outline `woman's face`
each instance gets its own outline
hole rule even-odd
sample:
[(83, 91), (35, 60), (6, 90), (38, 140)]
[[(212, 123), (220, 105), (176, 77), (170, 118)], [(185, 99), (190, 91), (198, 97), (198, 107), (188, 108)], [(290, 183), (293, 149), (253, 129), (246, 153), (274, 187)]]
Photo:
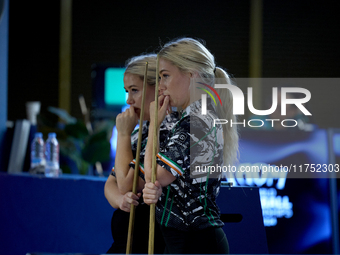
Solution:
[[(124, 87), (126, 91), (128, 94), (127, 104), (134, 107), (135, 111), (138, 116), (139, 119), (140, 116), (142, 103), (143, 85), (143, 80), (137, 75), (128, 73), (124, 75)], [(144, 120), (150, 120), (149, 107), (150, 103), (155, 100), (155, 88), (156, 87), (147, 85), (146, 88), (146, 93), (144, 105)]]
[(175, 107), (180, 107), (184, 109), (189, 105), (190, 99), (190, 94), (189, 90), (191, 74), (189, 73), (185, 73), (181, 72), (179, 68), (172, 64), (170, 61), (160, 58), (159, 63), (159, 68), (160, 72), (159, 73), (160, 77), (159, 88), (159, 95), (169, 96), (170, 102), (170, 106)]

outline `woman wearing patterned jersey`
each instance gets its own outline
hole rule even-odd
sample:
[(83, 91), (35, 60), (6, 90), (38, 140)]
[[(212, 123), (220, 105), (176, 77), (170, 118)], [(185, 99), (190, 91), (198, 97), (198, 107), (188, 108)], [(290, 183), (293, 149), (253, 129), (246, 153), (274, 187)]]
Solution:
[[(126, 70), (124, 74), (124, 87), (128, 95), (127, 103), (131, 106), (125, 112), (118, 115), (116, 121), (118, 135), (116, 159), (115, 160), (115, 167), (106, 182), (104, 190), (105, 195), (111, 206), (118, 209), (114, 211), (111, 222), (111, 230), (114, 242), (107, 253), (125, 253), (126, 249), (129, 219), (129, 213), (131, 204), (136, 205), (135, 227), (134, 236), (135, 236), (132, 248), (132, 252), (138, 254), (147, 253), (148, 247), (147, 235), (145, 233), (148, 229), (149, 207), (142, 202), (141, 193), (135, 194), (131, 193), (132, 185), (132, 179), (126, 180), (132, 177), (128, 175), (129, 168), (134, 168), (134, 161), (137, 149), (138, 130), (133, 131), (139, 119), (142, 100), (142, 95), (145, 66), (145, 62), (148, 61), (148, 74), (147, 81), (144, 120), (150, 121), (149, 106), (150, 102), (154, 100), (155, 93), (154, 88), (156, 76), (155, 75), (156, 56), (152, 54), (133, 58), (128, 62)], [(156, 253), (163, 253), (165, 245), (160, 231), (156, 227), (157, 235), (157, 243), (155, 249)], [(148, 121), (144, 122), (142, 134), (142, 148), (145, 147), (148, 131)], [(144, 183), (141, 178), (141, 183)]]
[(217, 90), (224, 104), (216, 106), (206, 99), (206, 114), (201, 114), (202, 104), (200, 96), (189, 97), (192, 87), (193, 78), (198, 78), (204, 81), (212, 80), (216, 78), (223, 79), (223, 83), (230, 83), (228, 74), (220, 68), (216, 67), (213, 55), (199, 41), (189, 38), (184, 38), (166, 44), (160, 52), (159, 70), (160, 80), (159, 88), (158, 125), (162, 122), (169, 107), (176, 107), (181, 114), (181, 118), (168, 135), (166, 144), (159, 144), (157, 159), (157, 180), (155, 184), (150, 183), (151, 175), (151, 168), (154, 121), (154, 101), (150, 106), (151, 119), (145, 159), (145, 172), (146, 184), (143, 192), (144, 200), (147, 204), (156, 203), (156, 219), (161, 224), (161, 228), (166, 245), (167, 252), (172, 254), (225, 253), (229, 252), (228, 242), (222, 229), (223, 223), (220, 219), (220, 212), (216, 202), (220, 186), (220, 175), (213, 176), (210, 172), (195, 174), (196, 167), (208, 167), (214, 165), (221, 166), (231, 164), (236, 160), (238, 148), (238, 137), (236, 127), (227, 125), (214, 125), (214, 120), (220, 116), (226, 119), (236, 120), (232, 113), (232, 98), (228, 89)]

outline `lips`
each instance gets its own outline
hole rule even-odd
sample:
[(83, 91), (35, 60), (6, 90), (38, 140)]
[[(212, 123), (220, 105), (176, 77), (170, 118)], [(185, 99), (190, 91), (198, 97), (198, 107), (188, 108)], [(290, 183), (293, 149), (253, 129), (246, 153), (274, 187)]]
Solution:
[(163, 97), (160, 102), (161, 107), (162, 106), (164, 102), (165, 98), (166, 97)]

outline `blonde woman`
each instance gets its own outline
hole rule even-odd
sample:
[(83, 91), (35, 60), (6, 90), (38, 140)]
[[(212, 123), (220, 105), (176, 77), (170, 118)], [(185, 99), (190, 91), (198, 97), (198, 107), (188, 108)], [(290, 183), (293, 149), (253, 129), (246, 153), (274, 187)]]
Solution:
[[(135, 57), (129, 60), (124, 75), (124, 88), (128, 94), (127, 103), (131, 106), (126, 111), (118, 115), (116, 119), (116, 125), (118, 133), (117, 146), (117, 150), (115, 160), (115, 166), (112, 171), (106, 182), (104, 190), (105, 196), (112, 207), (118, 209), (114, 211), (111, 222), (111, 229), (114, 242), (107, 253), (125, 253), (126, 249), (130, 207), (132, 203), (137, 206), (136, 211), (134, 238), (132, 252), (136, 254), (148, 253), (148, 235), (144, 232), (148, 232), (149, 224), (149, 207), (143, 203), (140, 190), (144, 187), (144, 182), (141, 177), (139, 181), (139, 193), (135, 194), (131, 192), (133, 179), (134, 165), (136, 154), (138, 138), (138, 130), (133, 131), (139, 120), (141, 111), (143, 85), (145, 66), (145, 62), (148, 62), (148, 72), (145, 103), (144, 108), (144, 120), (146, 121), (142, 127), (142, 145), (140, 170), (142, 171), (141, 175), (143, 178), (143, 169), (142, 165), (148, 131), (150, 117), (149, 110), (150, 103), (154, 101), (155, 93), (156, 71), (156, 55), (151, 54)], [(163, 253), (164, 249), (164, 242), (161, 234), (156, 226), (156, 240), (155, 253)], [(161, 135), (166, 134), (170, 122), (163, 122)]]
[(161, 228), (166, 245), (167, 253), (175, 254), (222, 253), (229, 253), (229, 248), (227, 239), (222, 229), (223, 223), (220, 218), (220, 211), (215, 201), (219, 191), (221, 179), (208, 173), (194, 177), (190, 175), (195, 166), (226, 165), (231, 164), (236, 160), (238, 148), (238, 136), (236, 128), (225, 125), (213, 125), (213, 119), (221, 115), (225, 119), (231, 119), (236, 120), (232, 113), (232, 97), (227, 89), (217, 90), (223, 102), (223, 106), (219, 105), (215, 106), (208, 97), (207, 102), (207, 115), (201, 115), (202, 104), (200, 96), (189, 96), (194, 86), (193, 79), (200, 79), (207, 83), (217, 78), (222, 79), (224, 83), (231, 83), (228, 74), (222, 69), (216, 66), (213, 56), (202, 43), (191, 38), (183, 38), (166, 44), (160, 51), (159, 72), (160, 79), (159, 88), (158, 127), (165, 117), (170, 107), (176, 107), (181, 114), (181, 118), (169, 133), (165, 144), (159, 144), (157, 159), (157, 179), (156, 184), (150, 183), (151, 175), (152, 144), (153, 140), (152, 134), (154, 127), (153, 119), (155, 106), (153, 101), (150, 106), (151, 119), (145, 159), (145, 173), (146, 183), (143, 193), (146, 204), (156, 203), (156, 218)]

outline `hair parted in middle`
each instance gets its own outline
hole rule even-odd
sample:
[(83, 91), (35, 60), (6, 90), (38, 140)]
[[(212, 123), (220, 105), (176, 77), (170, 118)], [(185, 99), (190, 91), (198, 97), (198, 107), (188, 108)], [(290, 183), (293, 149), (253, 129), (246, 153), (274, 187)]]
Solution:
[[(199, 77), (204, 80), (217, 78), (225, 84), (232, 84), (231, 80), (228, 74), (221, 68), (216, 66), (214, 57), (206, 47), (198, 40), (191, 38), (179, 38), (181, 39), (176, 39), (165, 44), (159, 53), (159, 57), (169, 61), (170, 63), (179, 68), (180, 71), (194, 74), (198, 74)], [(236, 125), (231, 126), (225, 124), (223, 125), (224, 147), (224, 165), (233, 164), (237, 161), (238, 151), (238, 134)], [(221, 118), (231, 120), (234, 124), (236, 121), (236, 117), (233, 113), (233, 100), (231, 92), (227, 89), (216, 89), (223, 102), (223, 106), (219, 105), (217, 107), (217, 115)]]

